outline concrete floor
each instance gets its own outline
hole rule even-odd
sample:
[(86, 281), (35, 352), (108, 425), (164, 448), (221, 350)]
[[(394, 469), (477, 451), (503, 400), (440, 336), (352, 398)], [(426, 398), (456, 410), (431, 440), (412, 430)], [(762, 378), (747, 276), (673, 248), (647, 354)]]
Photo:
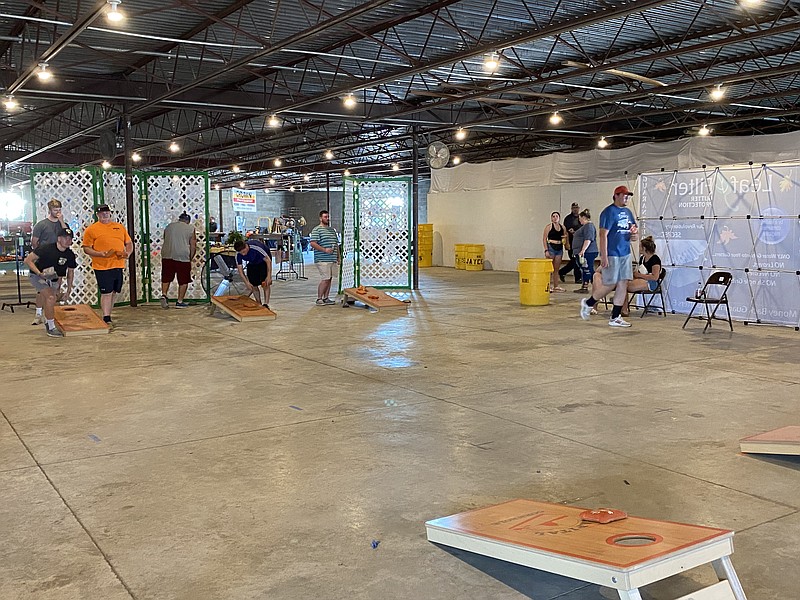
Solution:
[[(747, 457), (738, 453), (739, 437), (799, 422), (800, 334), (790, 329), (738, 325), (732, 335), (720, 326), (704, 336), (696, 322), (683, 332), (681, 316), (634, 318), (631, 330), (609, 329), (602, 315), (585, 324), (577, 317), (578, 295), (561, 293), (548, 307), (520, 307), (516, 273), (470, 272), (427, 268), (408, 315), (313, 306), (316, 282), (277, 282), (271, 304), (279, 315), (275, 322), (240, 324), (197, 307), (181, 311), (150, 306), (115, 310), (116, 330), (107, 336), (53, 340), (29, 324), (32, 310), (0, 314), (3, 375), (0, 401), (0, 597), (4, 599), (241, 599), (348, 598), (599, 600), (617, 597), (611, 590), (429, 544), (425, 538), (425, 520), (518, 497), (591, 507), (613, 506), (637, 515), (736, 529), (734, 563), (750, 600), (798, 599), (796, 564), (800, 549), (800, 460)], [(714, 580), (707, 566), (643, 589), (645, 600), (672, 600)]]

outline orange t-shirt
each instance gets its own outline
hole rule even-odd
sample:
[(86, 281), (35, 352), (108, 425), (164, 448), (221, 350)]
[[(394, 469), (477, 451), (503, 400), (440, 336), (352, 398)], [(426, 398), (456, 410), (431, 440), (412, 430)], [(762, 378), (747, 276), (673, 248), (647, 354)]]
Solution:
[[(91, 248), (96, 251), (104, 252), (110, 249), (121, 254), (125, 253), (125, 244), (131, 239), (124, 226), (119, 223), (113, 222), (106, 224), (95, 222), (84, 230), (82, 246)], [(125, 268), (127, 260), (115, 256), (108, 257), (92, 257), (92, 269), (97, 270), (106, 270), (118, 268)]]

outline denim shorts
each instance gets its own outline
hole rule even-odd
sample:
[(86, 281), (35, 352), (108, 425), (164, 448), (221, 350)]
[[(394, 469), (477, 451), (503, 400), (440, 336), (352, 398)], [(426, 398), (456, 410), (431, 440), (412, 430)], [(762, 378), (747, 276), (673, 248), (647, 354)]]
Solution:
[(553, 257), (558, 256), (562, 256), (563, 254), (563, 247), (561, 246), (553, 246), (552, 244), (548, 244), (548, 248), (547, 250)]
[(633, 268), (632, 257), (630, 254), (625, 256), (608, 256), (608, 267), (602, 269), (602, 281), (604, 285), (614, 285), (620, 281), (633, 279)]
[(649, 290), (652, 292), (655, 291), (658, 286), (658, 281), (656, 280), (649, 280), (648, 283)]

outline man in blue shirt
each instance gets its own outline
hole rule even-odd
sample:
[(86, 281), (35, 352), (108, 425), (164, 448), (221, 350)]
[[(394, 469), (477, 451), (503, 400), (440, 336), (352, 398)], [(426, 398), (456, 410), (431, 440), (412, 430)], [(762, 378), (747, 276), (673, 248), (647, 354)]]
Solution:
[(604, 209), (600, 215), (598, 243), (602, 270), (602, 285), (593, 287), (592, 296), (581, 300), (580, 317), (585, 320), (589, 319), (592, 308), (596, 302), (614, 290), (612, 314), (608, 324), (612, 327), (630, 327), (630, 323), (624, 320), (621, 315), (627, 289), (627, 282), (633, 279), (633, 264), (630, 243), (638, 239), (638, 230), (633, 213), (627, 206), (628, 198), (633, 195), (626, 186), (619, 186), (614, 190), (613, 203)]
[[(269, 308), (268, 304), (271, 292), (272, 258), (269, 248), (259, 240), (250, 240), (246, 242), (239, 240), (234, 245), (237, 266), (240, 276), (258, 303), (262, 303), (259, 285), (263, 288), (264, 297), (263, 306)], [(242, 265), (246, 261), (246, 275)]]

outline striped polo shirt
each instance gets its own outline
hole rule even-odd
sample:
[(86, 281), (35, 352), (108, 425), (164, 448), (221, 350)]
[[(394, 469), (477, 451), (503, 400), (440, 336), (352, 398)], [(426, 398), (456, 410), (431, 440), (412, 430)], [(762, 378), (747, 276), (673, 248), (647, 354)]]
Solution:
[[(338, 237), (334, 228), (328, 226), (318, 225), (311, 231), (310, 240), (317, 243), (324, 248), (336, 248), (338, 245)], [(336, 262), (337, 258), (338, 252), (334, 252), (330, 254), (314, 249), (314, 262)]]

